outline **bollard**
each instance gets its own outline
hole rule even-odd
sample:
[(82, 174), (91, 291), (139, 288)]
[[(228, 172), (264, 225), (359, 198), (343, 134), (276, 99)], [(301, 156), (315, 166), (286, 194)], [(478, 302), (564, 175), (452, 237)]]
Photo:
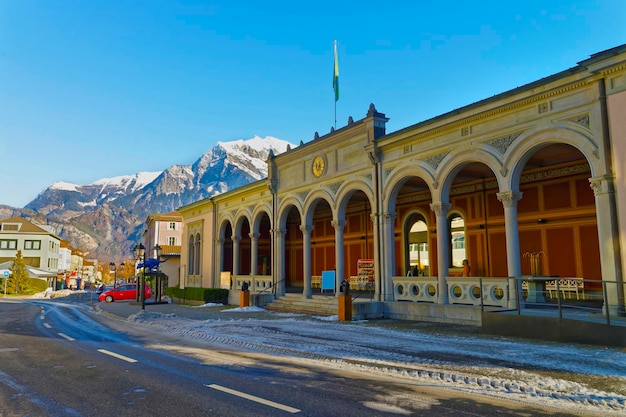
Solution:
[(243, 282), (241, 290), (240, 293), (240, 308), (246, 307), (250, 305), (250, 293), (248, 289), (249, 287), (247, 282)]
[(338, 319), (341, 321), (352, 321), (352, 299), (349, 293), (349, 282), (343, 280), (340, 286), (340, 291), (341, 293), (338, 298)]

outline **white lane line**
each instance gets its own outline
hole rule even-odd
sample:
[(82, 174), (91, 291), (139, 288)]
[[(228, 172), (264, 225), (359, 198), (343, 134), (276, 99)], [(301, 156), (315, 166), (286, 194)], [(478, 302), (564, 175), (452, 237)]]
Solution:
[(10, 352), (20, 350), (17, 348), (1, 348), (0, 351), (0, 353), (6, 352)]
[(124, 356), (120, 354), (103, 349), (98, 349), (98, 352), (100, 352), (117, 358), (128, 362), (133, 363), (138, 362), (138, 361), (132, 358)]
[(56, 333), (60, 336), (70, 341), (74, 341), (75, 339), (63, 333), (62, 333), (58, 332), (60, 333)]
[(291, 413), (299, 413), (301, 410), (278, 403), (255, 396), (238, 391), (227, 388), (216, 384), (211, 384), (209, 385), (205, 384), (205, 386), (246, 399), (253, 401), (272, 407)]
[(44, 323), (44, 326), (49, 329), (53, 327), (49, 324), (47, 323), (46, 323)]

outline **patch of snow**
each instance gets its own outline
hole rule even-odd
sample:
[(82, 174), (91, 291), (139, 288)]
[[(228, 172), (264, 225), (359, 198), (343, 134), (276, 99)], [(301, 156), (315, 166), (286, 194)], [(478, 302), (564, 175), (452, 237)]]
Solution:
[(210, 307), (214, 307), (223, 306), (223, 304), (219, 303), (205, 303), (205, 304), (191, 307), (193, 308), (197, 308)]
[[(259, 307), (243, 307), (215, 311), (221, 313), (251, 313), (240, 318), (221, 314), (206, 320), (194, 320), (156, 313), (144, 313), (129, 317), (128, 321), (137, 321), (154, 329), (179, 336), (287, 355), (304, 355), (311, 360), (332, 368), (377, 374), (469, 393), (476, 393), (566, 411), (608, 416), (626, 416), (626, 353), (623, 349), (583, 345), (542, 342), (451, 331), (439, 331), (421, 324), (402, 327), (367, 321), (359, 322), (339, 322), (337, 316), (324, 317), (272, 312)], [(402, 409), (387, 410), (387, 412), (404, 413)], [(373, 402), (369, 407), (376, 409)]]
[(63, 191), (70, 191), (79, 192), (78, 187), (80, 187), (80, 185), (75, 184), (62, 181), (58, 181), (51, 184), (49, 188)]
[(248, 307), (241, 307), (223, 310), (220, 311), (222, 312), (265, 312), (266, 310), (260, 307), (250, 306), (246, 306)]

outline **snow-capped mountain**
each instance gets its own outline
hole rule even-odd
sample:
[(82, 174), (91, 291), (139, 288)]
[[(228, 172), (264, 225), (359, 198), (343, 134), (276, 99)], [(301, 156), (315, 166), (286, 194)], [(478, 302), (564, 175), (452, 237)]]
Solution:
[(132, 175), (101, 179), (90, 184), (82, 185), (60, 182), (52, 183), (24, 208), (46, 216), (48, 223), (54, 226), (59, 236), (69, 241), (73, 246), (89, 251), (90, 257), (120, 259), (126, 254), (128, 249), (138, 241), (144, 221), (149, 214), (171, 212), (182, 206), (241, 186), (267, 177), (267, 161), (270, 151), (277, 155), (297, 146), (286, 141), (271, 137), (261, 138), (257, 136), (252, 139), (218, 143), (190, 165), (173, 165), (162, 172), (142, 172)]

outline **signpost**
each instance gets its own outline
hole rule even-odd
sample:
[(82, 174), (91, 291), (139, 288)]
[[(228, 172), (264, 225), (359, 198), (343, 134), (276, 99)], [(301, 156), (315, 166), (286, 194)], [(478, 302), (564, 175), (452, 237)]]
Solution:
[(7, 288), (7, 284), (10, 273), (8, 273), (10, 272), (5, 270), (3, 275), (4, 279), (4, 297), (6, 297)]

